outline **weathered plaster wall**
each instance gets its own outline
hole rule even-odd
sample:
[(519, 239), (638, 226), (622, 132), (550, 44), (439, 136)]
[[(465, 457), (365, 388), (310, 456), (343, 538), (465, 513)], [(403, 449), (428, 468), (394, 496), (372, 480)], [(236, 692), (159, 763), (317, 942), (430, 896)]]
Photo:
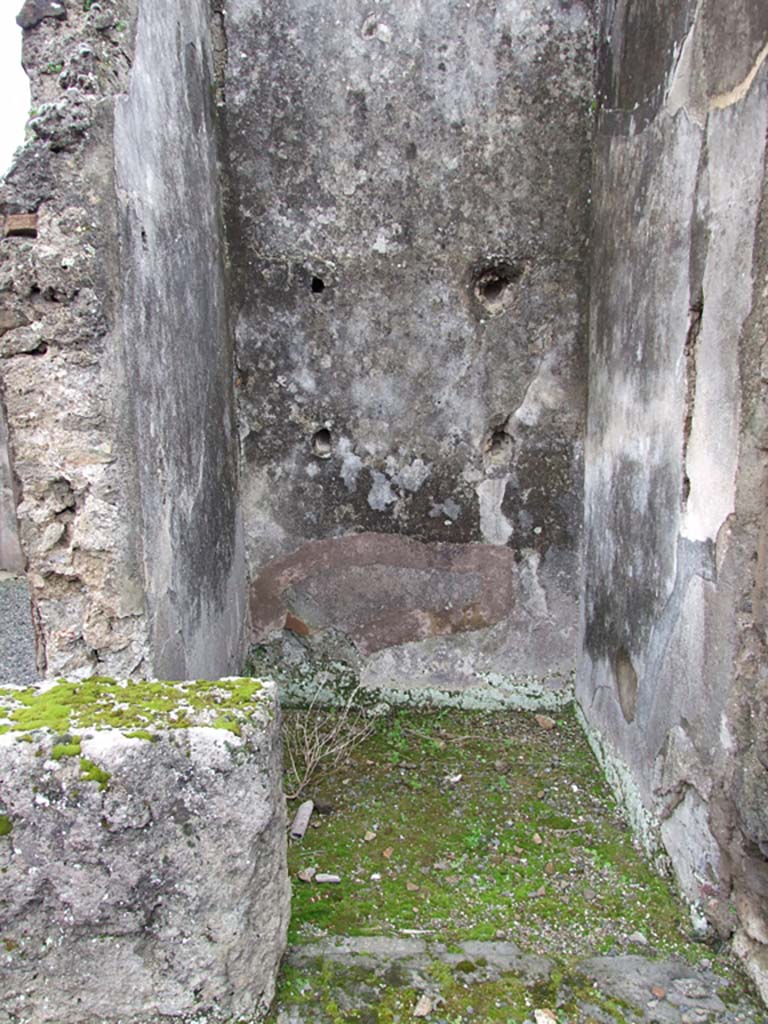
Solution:
[(170, 4), (140, 3), (130, 88), (115, 106), (115, 180), (119, 212), (121, 303), (119, 317), (121, 360), (127, 407), (126, 425), (137, 471), (131, 492), (141, 517), (140, 539), (149, 619), (152, 669), (159, 676), (214, 675), (240, 670), (246, 620), (244, 555), (237, 472), (237, 434), (234, 422), (232, 345), (228, 328), (224, 272), (223, 226), (220, 214), (212, 48), (207, 0)]
[(216, 675), (240, 668), (245, 611), (244, 559), (239, 520), (231, 361), (223, 281), (207, 4), (104, 3), (89, 6), (28, 0), (20, 16), (35, 108), (30, 127), (33, 136), (2, 186), (0, 213), (32, 215), (37, 229), (4, 237), (1, 287), (4, 294), (0, 369), (18, 489), (17, 519), (39, 623), (42, 659), (50, 673)]
[[(757, 0), (721, 5), (682, 1), (646, 6), (610, 2), (604, 5), (598, 88), (599, 114), (595, 154), (589, 410), (585, 459), (585, 543), (584, 654), (576, 690), (586, 718), (641, 827), (663, 841), (684, 890), (725, 933), (738, 930), (743, 948), (768, 941), (768, 756), (765, 745), (768, 686), (762, 601), (765, 491), (766, 198), (766, 132), (768, 123), (768, 8)], [(767, 954), (754, 945), (753, 968)]]
[(367, 682), (451, 686), (485, 685), (490, 677), (560, 686), (573, 668), (576, 646), (585, 390), (585, 245), (589, 166), (592, 24), (587, 3), (504, 0), (497, 3), (411, 2), (384, 5), (232, 0), (226, 6), (228, 57), (225, 73), (230, 242), (245, 515), (255, 636), (264, 636), (285, 623), (310, 636), (334, 627), (355, 639)]

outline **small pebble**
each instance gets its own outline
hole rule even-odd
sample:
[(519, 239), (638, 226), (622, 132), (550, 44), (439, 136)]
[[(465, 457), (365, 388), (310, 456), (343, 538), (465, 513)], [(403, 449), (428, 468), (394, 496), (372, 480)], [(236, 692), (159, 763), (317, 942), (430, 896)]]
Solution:
[(432, 1011), (432, 1003), (429, 997), (423, 994), (419, 999), (413, 1012), (413, 1016), (417, 1018), (426, 1018)]
[(535, 1024), (557, 1024), (557, 1016), (553, 1010), (546, 1008), (534, 1010), (534, 1018)]

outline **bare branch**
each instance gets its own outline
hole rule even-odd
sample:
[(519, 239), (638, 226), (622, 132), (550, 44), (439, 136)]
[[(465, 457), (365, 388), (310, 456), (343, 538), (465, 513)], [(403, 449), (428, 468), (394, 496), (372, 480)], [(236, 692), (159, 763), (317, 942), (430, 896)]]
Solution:
[(286, 712), (284, 718), (284, 747), (287, 755), (286, 772), (287, 799), (297, 799), (306, 790), (307, 786), (340, 767), (351, 753), (374, 729), (374, 721), (366, 716), (358, 705), (360, 686), (349, 693), (342, 706), (334, 709), (325, 709), (318, 706), (318, 690), (306, 708)]

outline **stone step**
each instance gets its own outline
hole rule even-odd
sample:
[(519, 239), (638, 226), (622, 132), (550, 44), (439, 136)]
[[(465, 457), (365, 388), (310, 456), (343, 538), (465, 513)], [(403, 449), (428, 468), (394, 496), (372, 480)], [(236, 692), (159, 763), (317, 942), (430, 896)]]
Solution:
[(734, 996), (728, 991), (729, 983), (709, 968), (689, 964), (681, 958), (657, 958), (634, 954), (581, 958), (565, 963), (557, 958), (527, 954), (511, 941), (465, 941), (454, 947), (422, 937), (377, 936), (331, 937), (289, 948), (283, 969), (295, 977), (288, 995), (285, 987), (272, 1016), (276, 1024), (336, 1024), (340, 1021), (356, 1021), (374, 1024), (392, 1019), (408, 1020), (422, 1018), (434, 1024), (453, 1024), (457, 1018), (445, 1006), (444, 992), (455, 985), (477, 995), (477, 1007), (460, 1018), (487, 1024), (482, 1006), (495, 991), (493, 1020), (532, 1024), (716, 1024), (765, 1024), (765, 1011), (741, 994)]

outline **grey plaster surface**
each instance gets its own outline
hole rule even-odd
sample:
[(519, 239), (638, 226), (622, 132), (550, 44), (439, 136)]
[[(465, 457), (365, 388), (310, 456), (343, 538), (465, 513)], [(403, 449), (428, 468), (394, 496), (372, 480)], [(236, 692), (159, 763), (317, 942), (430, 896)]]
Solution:
[[(254, 593), (279, 559), (307, 550), (312, 541), (354, 535), (407, 537), (428, 545), (485, 544), (517, 558), (523, 570), (514, 587), (518, 614), (506, 616), (506, 645), (482, 621), (456, 639), (457, 661), (473, 648), (509, 674), (570, 672), (576, 651), (585, 373), (586, 262), (593, 23), (589, 4), (504, 0), (479, 17), (463, 3), (404, 3), (374, 12), (363, 2), (321, 7), (305, 0), (284, 3), (235, 0), (227, 5), (226, 123), (232, 321), (235, 333), (246, 539)], [(374, 544), (366, 562), (372, 602), (385, 607), (400, 575), (401, 612), (416, 613), (425, 606), (408, 572), (375, 560)], [(399, 668), (400, 639), (392, 632), (393, 659), (377, 662), (376, 675), (392, 683), (433, 681), (446, 663), (423, 648)], [(332, 563), (317, 584), (339, 629), (360, 613), (360, 587), (346, 587), (344, 573)], [(455, 575), (431, 583), (445, 613), (464, 604), (467, 585)], [(536, 630), (547, 626), (557, 639), (548, 650), (536, 642)], [(311, 595), (298, 593), (291, 611), (301, 619)], [(391, 579), (378, 587), (378, 569)]]
[(237, 464), (237, 430), (234, 419), (232, 346), (227, 319), (218, 165), (217, 114), (213, 98), (213, 54), (207, 2), (180, 4), (140, 3), (129, 91), (116, 102), (114, 129), (115, 181), (118, 203), (122, 309), (120, 313), (121, 401), (125, 405), (135, 475), (133, 480), (138, 547), (143, 563), (151, 639), (151, 672), (164, 677), (216, 676), (241, 670), (245, 621), (245, 571)]
[(35, 640), (29, 587), (25, 579), (0, 571), (0, 685), (31, 683), (38, 678), (36, 662)]
[(717, 4), (679, 1), (658, 12), (620, 2), (604, 4), (595, 158), (589, 407), (586, 441), (584, 651), (575, 692), (609, 771), (650, 849), (662, 842), (684, 891), (722, 935), (740, 932), (753, 944), (752, 973), (768, 995), (765, 952), (768, 935), (768, 767), (765, 757), (766, 650), (764, 604), (764, 557), (766, 394), (757, 366), (764, 365), (766, 330), (766, 134), (768, 127), (768, 19), (765, 4), (747, 0), (724, 22)]

